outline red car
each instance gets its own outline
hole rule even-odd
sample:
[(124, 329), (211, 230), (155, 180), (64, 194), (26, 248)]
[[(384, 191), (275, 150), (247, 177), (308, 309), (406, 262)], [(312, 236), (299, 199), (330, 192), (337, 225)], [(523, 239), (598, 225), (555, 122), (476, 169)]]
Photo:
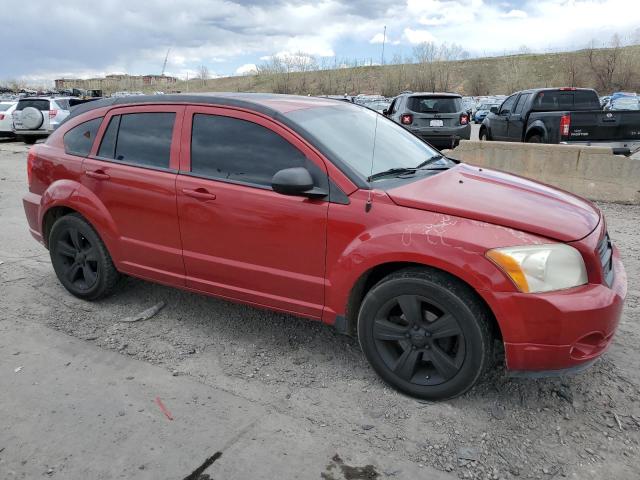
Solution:
[(609, 346), (620, 317), (626, 292), (626, 276), (616, 248), (611, 244), (603, 216), (596, 205), (570, 194), (520, 177), (464, 164), (447, 158), (397, 124), (368, 109), (328, 99), (258, 94), (197, 94), (106, 99), (79, 106), (45, 143), (31, 148), (28, 157), (29, 192), (23, 199), (31, 234), (48, 248), (58, 279), (71, 294), (93, 301), (113, 292), (122, 274), (322, 321), (347, 334), (356, 334), (371, 365), (386, 382), (405, 393), (427, 399), (450, 398), (469, 390), (491, 363), (495, 339), (503, 343), (507, 369), (514, 375), (550, 375), (580, 370), (594, 362)]

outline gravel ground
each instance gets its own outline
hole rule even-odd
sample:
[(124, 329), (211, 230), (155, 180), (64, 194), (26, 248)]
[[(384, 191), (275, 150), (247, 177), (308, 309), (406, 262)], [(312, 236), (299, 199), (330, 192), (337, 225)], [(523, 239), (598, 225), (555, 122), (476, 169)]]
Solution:
[[(599, 204), (607, 217), (611, 236), (621, 250), (629, 280), (629, 292), (621, 325), (612, 347), (594, 367), (581, 375), (560, 379), (528, 380), (507, 378), (501, 363), (480, 384), (459, 399), (438, 403), (416, 401), (387, 388), (368, 366), (356, 340), (336, 334), (333, 329), (317, 323), (129, 279), (117, 295), (95, 304), (74, 299), (58, 284), (45, 250), (29, 237), (20, 201), (25, 188), (25, 147), (14, 142), (0, 144), (0, 214), (3, 220), (0, 241), (0, 286), (9, 284), (21, 294), (0, 297), (0, 321), (16, 317), (41, 324), (108, 349), (165, 367), (176, 375), (186, 375), (271, 408), (307, 420), (310, 429), (329, 429), (339, 433), (345, 443), (364, 438), (372, 451), (386, 451), (420, 465), (430, 466), (461, 478), (486, 479), (539, 478), (619, 479), (640, 478), (640, 401), (640, 354), (638, 350), (640, 327), (640, 205)], [(162, 301), (167, 306), (150, 320), (121, 324), (120, 320), (138, 313)], [(403, 478), (401, 473), (384, 472), (383, 477)]]

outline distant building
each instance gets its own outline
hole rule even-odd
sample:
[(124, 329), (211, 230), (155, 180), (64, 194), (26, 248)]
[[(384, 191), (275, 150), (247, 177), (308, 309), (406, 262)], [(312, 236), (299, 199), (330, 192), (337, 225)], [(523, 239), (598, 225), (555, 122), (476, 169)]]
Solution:
[(120, 90), (133, 90), (149, 86), (167, 86), (175, 84), (178, 80), (176, 77), (161, 75), (138, 75), (116, 74), (110, 74), (102, 78), (77, 79), (67, 78), (55, 79), (55, 87), (57, 90), (77, 88), (86, 90), (93, 89), (98, 89), (102, 90), (106, 93), (110, 93)]

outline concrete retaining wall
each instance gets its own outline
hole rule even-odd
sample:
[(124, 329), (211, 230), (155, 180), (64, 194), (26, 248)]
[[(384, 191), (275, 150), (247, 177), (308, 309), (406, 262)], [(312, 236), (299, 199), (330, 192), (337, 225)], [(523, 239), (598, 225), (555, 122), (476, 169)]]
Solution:
[(611, 148), (501, 142), (462, 141), (456, 149), (447, 153), (451, 157), (472, 164), (506, 171), (546, 183), (593, 200), (640, 204), (640, 160), (611, 154)]

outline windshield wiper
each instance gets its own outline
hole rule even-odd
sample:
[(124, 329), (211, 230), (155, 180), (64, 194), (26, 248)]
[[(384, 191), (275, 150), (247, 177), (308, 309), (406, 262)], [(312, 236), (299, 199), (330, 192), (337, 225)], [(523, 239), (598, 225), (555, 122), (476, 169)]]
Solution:
[(437, 154), (430, 157), (426, 160), (421, 163), (417, 166), (414, 168), (418, 169), (422, 169), (428, 166), (429, 165), (434, 163), (441, 159), (446, 158), (441, 154)]
[(409, 173), (415, 173), (417, 170), (417, 168), (394, 167), (384, 171), (378, 172), (368, 177), (367, 181), (371, 181), (388, 176), (404, 174)]

